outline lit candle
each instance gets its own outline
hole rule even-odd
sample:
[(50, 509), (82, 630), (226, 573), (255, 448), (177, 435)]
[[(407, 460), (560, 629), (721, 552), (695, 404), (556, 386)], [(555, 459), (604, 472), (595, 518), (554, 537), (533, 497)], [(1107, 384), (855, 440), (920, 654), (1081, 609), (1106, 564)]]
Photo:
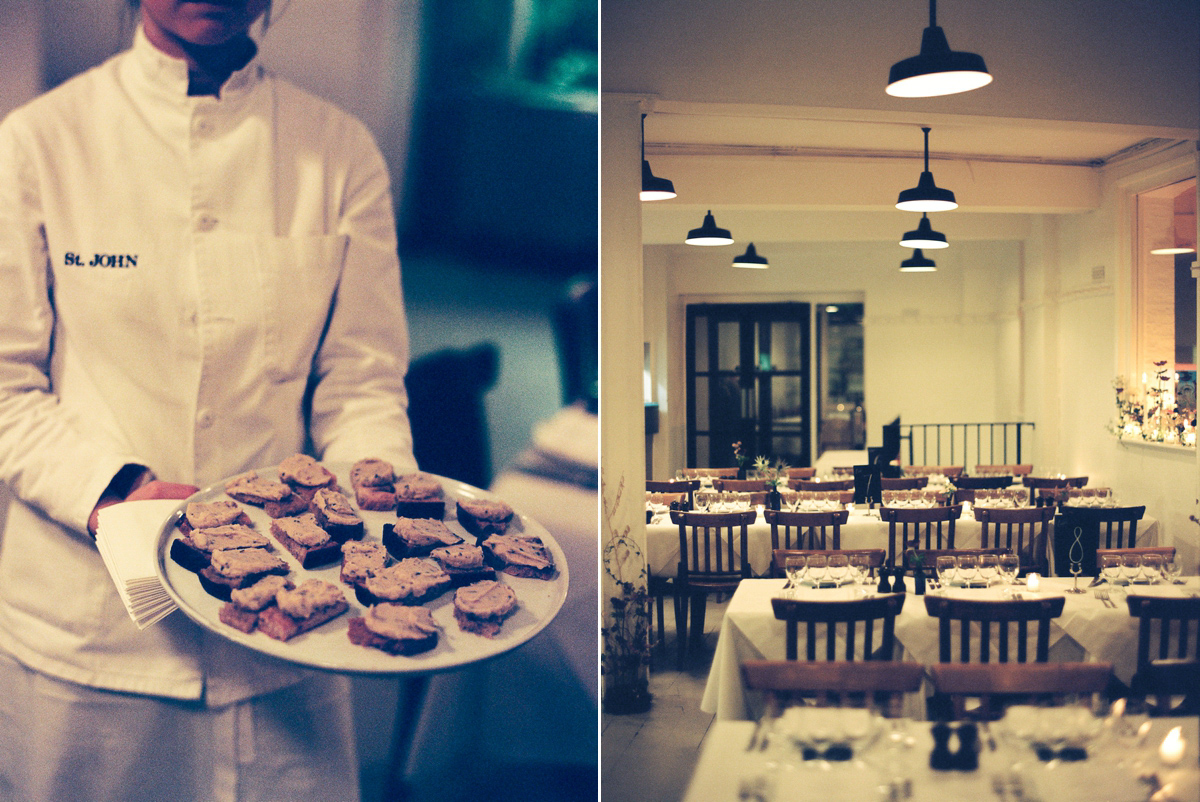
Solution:
[(1028, 591), (1033, 592), (1039, 591), (1040, 587), (1040, 575), (1037, 573), (1028, 573), (1026, 579), (1026, 586)]
[(1175, 766), (1181, 762), (1186, 746), (1186, 741), (1182, 736), (1182, 726), (1176, 726), (1169, 731), (1159, 748), (1159, 756), (1163, 763), (1169, 766)]

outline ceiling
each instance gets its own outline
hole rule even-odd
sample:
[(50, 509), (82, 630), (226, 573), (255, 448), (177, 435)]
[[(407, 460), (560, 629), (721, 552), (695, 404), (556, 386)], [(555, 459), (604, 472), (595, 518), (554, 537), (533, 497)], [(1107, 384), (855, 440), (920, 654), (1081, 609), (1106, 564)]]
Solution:
[(822, 238), (837, 213), (890, 215), (877, 231), (895, 230), (895, 193), (914, 185), (922, 167), (922, 126), (929, 126), (931, 166), (939, 185), (957, 192), (961, 213), (1069, 213), (1094, 208), (1099, 201), (1099, 168), (1187, 143), (1200, 135), (1200, 4), (1189, 0), (963, 0), (938, 4), (938, 21), (953, 48), (980, 53), (995, 79), (991, 85), (963, 95), (924, 99), (895, 99), (883, 92), (889, 65), (916, 53), (929, 15), (926, 0), (646, 0), (602, 5), (602, 91), (645, 99), (645, 152), (656, 174), (674, 180), (680, 197), (664, 203), (643, 204), (643, 242), (678, 243), (680, 229), (706, 208), (717, 210), (721, 226), (753, 219), (773, 221), (772, 233), (755, 239)]

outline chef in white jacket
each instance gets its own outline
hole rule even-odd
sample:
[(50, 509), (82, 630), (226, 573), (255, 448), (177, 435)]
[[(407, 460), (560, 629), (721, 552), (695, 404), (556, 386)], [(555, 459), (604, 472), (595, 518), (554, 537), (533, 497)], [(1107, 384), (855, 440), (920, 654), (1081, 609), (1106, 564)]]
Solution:
[(125, 498), (179, 497), (248, 468), (271, 465), (309, 445), (322, 460), (349, 462), (371, 455), (389, 460), (401, 471), (414, 470), (404, 384), (408, 350), (387, 169), (369, 133), (357, 120), (272, 75), (259, 63), (249, 31), (269, 0), (142, 0), (142, 18), (132, 48), (19, 108), (0, 123), (0, 478), (14, 493), (0, 546), (0, 800), (353, 800), (359, 797), (348, 686), (344, 677), (295, 670), (205, 633), (178, 613), (141, 632), (127, 616), (93, 543), (96, 507)]

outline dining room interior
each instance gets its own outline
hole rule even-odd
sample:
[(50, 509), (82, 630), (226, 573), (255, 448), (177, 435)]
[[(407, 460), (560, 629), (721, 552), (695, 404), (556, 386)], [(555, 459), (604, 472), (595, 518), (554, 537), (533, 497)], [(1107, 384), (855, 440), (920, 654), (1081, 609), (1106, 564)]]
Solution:
[[(1135, 545), (1169, 548), (1186, 576), (1200, 567), (1199, 466), (1195, 447), (1196, 185), (1200, 108), (1200, 17), (1193, 3), (924, 2), (662, 3), (604, 4), (601, 16), (602, 521), (604, 709), (601, 740), (603, 798), (721, 798), (696, 763), (717, 723), (758, 713), (720, 711), (722, 696), (743, 693), (738, 661), (784, 654), (783, 627), (767, 602), (787, 580), (773, 573), (765, 512), (749, 527), (751, 576), (779, 578), (755, 590), (712, 594), (685, 645), (663, 582), (677, 577), (683, 515), (665, 497), (643, 498), (644, 483), (694, 478), (686, 472), (732, 468), (761, 481), (785, 469), (806, 469), (827, 481), (890, 450), (887, 424), (899, 423), (898, 470), (940, 465), (969, 477), (1003, 463), (1028, 507), (1039, 506), (1038, 479), (1077, 480), (1074, 498), (1062, 485), (1044, 547), (1047, 565), (1019, 571), (1066, 597), (1069, 616), (1084, 598), (1129, 629), (1125, 605), (1069, 593), (1071, 556), (1052, 547), (1063, 516), (1086, 504), (1144, 507)], [(978, 54), (993, 80), (975, 90), (941, 96), (903, 97), (888, 93), (889, 69), (916, 54), (934, 26), (956, 51)], [(629, 713), (607, 691), (618, 684), (630, 614), (625, 601), (644, 603), (648, 692), (643, 712)], [(907, 195), (930, 188), (953, 196), (958, 208), (924, 212), (897, 208)], [(887, 522), (870, 503), (877, 530), (858, 541), (852, 512), (839, 548), (887, 547)], [(977, 512), (968, 501), (959, 524), (959, 547), (979, 546)], [(643, 201), (638, 189), (670, 190), (672, 197)], [(707, 235), (733, 241), (709, 247), (687, 242)], [(803, 494), (791, 478), (784, 508)], [(665, 628), (656, 619), (655, 605), (665, 596)], [(926, 612), (911, 595), (904, 615)], [(1102, 574), (1092, 553), (1087, 582)], [(1104, 660), (1081, 646), (1075, 658)]]

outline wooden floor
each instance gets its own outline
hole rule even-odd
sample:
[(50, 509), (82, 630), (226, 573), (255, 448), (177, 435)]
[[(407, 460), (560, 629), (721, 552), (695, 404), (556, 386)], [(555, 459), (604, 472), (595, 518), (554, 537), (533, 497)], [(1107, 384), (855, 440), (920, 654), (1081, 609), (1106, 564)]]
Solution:
[(718, 603), (710, 599), (705, 621), (705, 648), (701, 654), (692, 654), (682, 672), (676, 668), (676, 643), (672, 615), (668, 604), (665, 625), (666, 644), (655, 649), (650, 681), (653, 704), (647, 713), (626, 715), (601, 714), (601, 799), (605, 802), (674, 802), (682, 798), (697, 760), (700, 747), (715, 716), (700, 711), (700, 704), (727, 599)]

